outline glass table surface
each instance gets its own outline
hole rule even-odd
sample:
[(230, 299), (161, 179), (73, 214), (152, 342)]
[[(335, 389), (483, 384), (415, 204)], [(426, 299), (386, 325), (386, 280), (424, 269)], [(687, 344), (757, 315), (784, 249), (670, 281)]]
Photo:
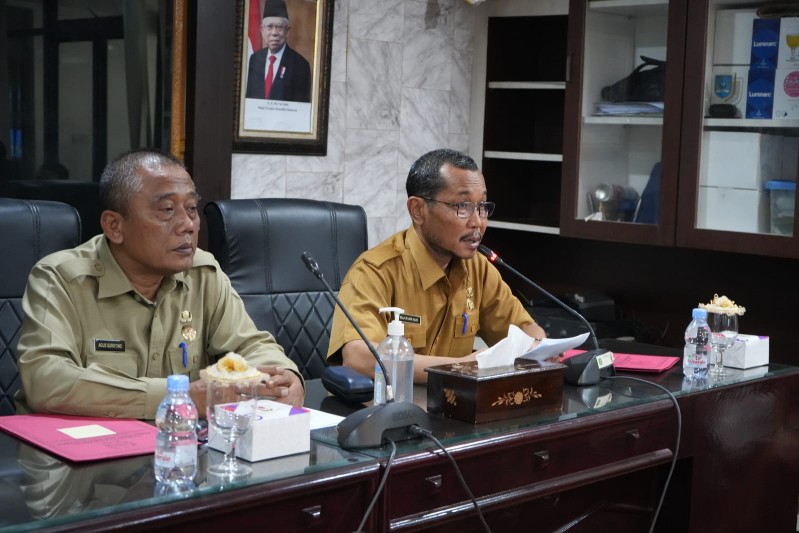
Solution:
[[(207, 464), (221, 460), (222, 454), (205, 446), (200, 448), (196, 488), (184, 494), (162, 494), (154, 478), (152, 455), (75, 464), (61, 459), (0, 431), (0, 531), (29, 531), (157, 505), (177, 500), (197, 498), (249, 486), (314, 474), (355, 465), (367, 466), (387, 457), (391, 451), (386, 447), (347, 451), (338, 446), (334, 427), (312, 430), (310, 452), (250, 464), (255, 472), (250, 478), (232, 483), (223, 483), (206, 475)], [(730, 375), (719, 381), (709, 377), (705, 383), (691, 385), (684, 381), (680, 366), (658, 374), (620, 373), (618, 379), (602, 381), (599, 385), (584, 387), (565, 386), (561, 411), (480, 424), (473, 424), (431, 415), (432, 432), (445, 446), (450, 446), (595, 414), (660, 401), (668, 401), (668, 395), (660, 389), (636, 379), (645, 379), (661, 385), (678, 396), (799, 371), (796, 367), (773, 364), (748, 370), (729, 369)], [(358, 408), (344, 403), (326, 393), (319, 380), (308, 380), (305, 405), (344, 417)], [(399, 454), (435, 448), (433, 441), (416, 439), (397, 443)], [(414, 402), (426, 408), (426, 387), (415, 386)]]
[[(477, 424), (472, 424), (435, 415), (431, 416), (432, 432), (445, 446), (449, 446), (569, 420), (659, 401), (670, 401), (668, 394), (650, 383), (659, 384), (678, 398), (682, 395), (733, 386), (740, 383), (799, 371), (797, 367), (774, 364), (743, 370), (724, 367), (729, 373), (722, 378), (714, 378), (710, 373), (705, 380), (692, 383), (684, 379), (681, 366), (678, 364), (668, 370), (660, 373), (618, 372), (615, 378), (602, 380), (599, 385), (578, 387), (565, 384), (561, 411)], [(398, 453), (406, 453), (436, 447), (434, 442), (419, 439), (397, 442)], [(335, 426), (312, 431), (311, 439), (337, 446), (337, 434)], [(323, 399), (322, 410), (346, 416), (348, 407), (333, 396)], [(389, 445), (379, 448), (359, 449), (360, 453), (379, 458), (387, 458), (391, 451)], [(417, 385), (414, 389), (414, 403), (426, 408), (426, 387)]]

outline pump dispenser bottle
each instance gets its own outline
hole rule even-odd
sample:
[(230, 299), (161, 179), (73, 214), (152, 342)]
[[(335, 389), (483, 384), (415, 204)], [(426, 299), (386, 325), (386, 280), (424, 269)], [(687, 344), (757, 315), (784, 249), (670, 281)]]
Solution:
[(388, 325), (388, 335), (378, 346), (377, 351), (389, 375), (391, 388), (387, 388), (379, 363), (375, 365), (374, 394), (374, 404), (384, 404), (393, 400), (399, 402), (403, 401), (412, 402), (413, 398), (413, 367), (414, 353), (413, 348), (404, 336), (404, 324), (400, 320), (400, 314), (404, 313), (403, 309), (395, 307), (388, 307), (378, 310), (382, 313), (392, 313), (392, 318)]

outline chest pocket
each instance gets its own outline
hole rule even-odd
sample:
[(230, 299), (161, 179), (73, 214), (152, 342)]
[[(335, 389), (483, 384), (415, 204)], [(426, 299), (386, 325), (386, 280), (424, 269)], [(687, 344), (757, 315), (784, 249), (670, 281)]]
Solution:
[(414, 349), (414, 353), (423, 353), (427, 342), (426, 337), (427, 337), (426, 328), (423, 324), (418, 324), (404, 323), (404, 335)]
[(182, 347), (174, 347), (167, 350), (170, 369), (172, 374), (184, 374), (189, 376), (190, 382), (199, 379), (200, 360), (199, 349), (199, 345), (196, 343), (186, 343), (187, 347), (186, 350), (185, 367), (184, 364), (184, 356)]
[(475, 310), (459, 315), (454, 318), (455, 322), (452, 346), (450, 353), (451, 356), (464, 356), (470, 354), (473, 350), (476, 335), (479, 330), (479, 310)]

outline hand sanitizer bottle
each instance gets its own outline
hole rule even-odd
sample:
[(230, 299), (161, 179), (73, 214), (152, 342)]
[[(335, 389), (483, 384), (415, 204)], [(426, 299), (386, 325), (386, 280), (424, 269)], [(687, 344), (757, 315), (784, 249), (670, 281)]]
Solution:
[(384, 404), (392, 400), (413, 402), (413, 367), (414, 353), (413, 348), (404, 336), (404, 325), (399, 319), (399, 315), (405, 312), (402, 308), (388, 307), (378, 310), (382, 313), (393, 313), (393, 318), (388, 325), (388, 335), (378, 346), (377, 351), (388, 373), (391, 388), (387, 388), (380, 366), (376, 363), (374, 385), (374, 404)]

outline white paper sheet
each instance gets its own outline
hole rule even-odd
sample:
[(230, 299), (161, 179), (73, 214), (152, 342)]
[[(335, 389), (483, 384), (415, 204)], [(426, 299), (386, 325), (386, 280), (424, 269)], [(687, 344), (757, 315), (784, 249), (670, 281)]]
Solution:
[(477, 354), (476, 358), (479, 368), (489, 368), (512, 365), (515, 359), (521, 357), (538, 361), (542, 361), (581, 345), (585, 342), (589, 334), (585, 333), (574, 337), (559, 339), (545, 339), (531, 349), (535, 339), (527, 335), (515, 325), (510, 325), (508, 332), (508, 336), (489, 348)]
[(538, 361), (542, 361), (569, 350), (573, 349), (582, 344), (587, 340), (589, 333), (585, 333), (580, 335), (568, 338), (556, 339), (545, 339), (530, 351), (521, 356), (521, 357)]

